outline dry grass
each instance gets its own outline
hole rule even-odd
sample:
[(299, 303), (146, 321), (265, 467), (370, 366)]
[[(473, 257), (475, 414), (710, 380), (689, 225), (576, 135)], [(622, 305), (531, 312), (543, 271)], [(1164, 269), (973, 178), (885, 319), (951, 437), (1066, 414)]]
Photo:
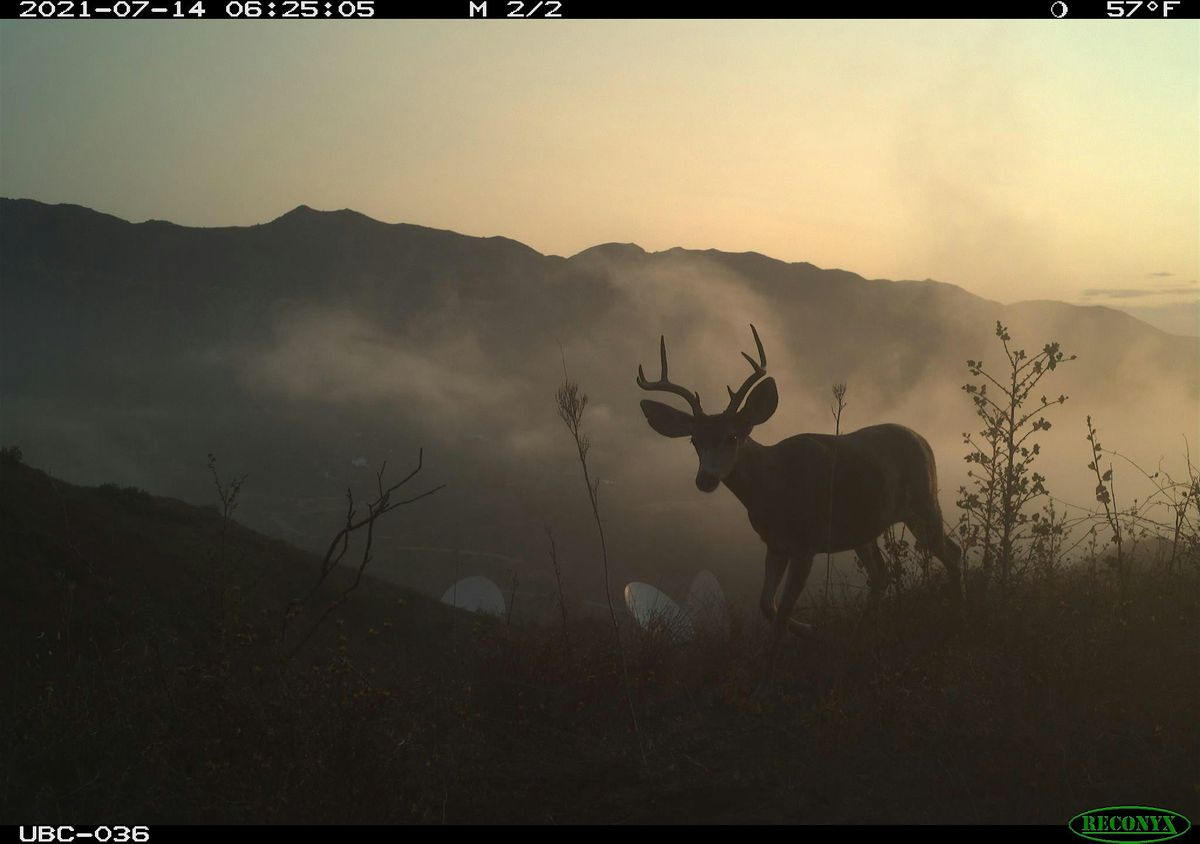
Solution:
[(766, 638), (758, 617), (735, 618), (731, 635), (678, 644), (628, 630), (630, 680), (646, 744), (647, 768), (637, 756), (607, 620), (569, 618), (570, 650), (562, 648), (563, 625), (509, 627), (486, 618), (460, 616), (451, 636), (452, 611), (401, 590), (370, 583), (299, 662), (280, 657), (276, 626), (292, 584), (312, 576), (316, 559), (232, 525), (228, 540), (237, 560), (239, 611), (221, 649), (195, 592), (221, 527), (221, 515), (132, 491), (75, 489), (28, 468), (7, 466), (0, 490), (6, 624), (2, 653), (7, 674), (0, 716), (0, 821), (55, 817), (79, 823), (125, 817), (144, 822), (870, 822), (1061, 823), (1085, 808), (1138, 801), (1200, 815), (1200, 747), (1194, 707), (1200, 696), (1200, 575), (1194, 565), (1132, 570), (1126, 603), (1117, 607), (1115, 583), (1079, 569), (1019, 583), (1001, 609), (969, 612), (961, 628), (947, 615), (936, 578), (885, 601), (879, 634), (853, 635), (853, 617), (834, 617), (817, 640), (789, 641), (779, 667), (779, 697), (764, 708), (751, 698)]

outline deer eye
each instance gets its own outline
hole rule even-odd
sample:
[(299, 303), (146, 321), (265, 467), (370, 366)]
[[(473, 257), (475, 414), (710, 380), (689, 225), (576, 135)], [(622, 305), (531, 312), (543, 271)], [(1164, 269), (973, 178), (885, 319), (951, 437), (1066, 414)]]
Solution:
[(735, 444), (737, 440), (736, 434), (731, 433), (726, 436), (725, 440), (727, 444)]

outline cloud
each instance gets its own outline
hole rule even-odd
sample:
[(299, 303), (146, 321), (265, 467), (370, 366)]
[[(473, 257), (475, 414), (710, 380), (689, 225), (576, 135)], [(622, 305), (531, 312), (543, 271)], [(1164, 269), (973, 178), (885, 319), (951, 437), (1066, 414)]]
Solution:
[(1090, 298), (1126, 299), (1160, 296), (1182, 296), (1190, 298), (1200, 296), (1200, 287), (1195, 286), (1195, 281), (1188, 285), (1177, 285), (1142, 288), (1087, 288), (1082, 291), (1082, 296)]
[(1157, 272), (1151, 272), (1146, 274), (1146, 277), (1151, 278), (1155, 278), (1170, 277), (1174, 276), (1174, 273), (1162, 271)]
[(1155, 291), (1151, 290), (1142, 290), (1123, 288), (1089, 288), (1082, 291), (1082, 295), (1086, 297), (1115, 298), (1135, 298), (1153, 295)]

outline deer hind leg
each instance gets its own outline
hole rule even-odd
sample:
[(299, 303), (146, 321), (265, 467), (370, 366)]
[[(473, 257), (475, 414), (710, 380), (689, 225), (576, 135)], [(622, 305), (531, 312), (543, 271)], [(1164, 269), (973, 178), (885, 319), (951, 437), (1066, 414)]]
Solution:
[(877, 609), (880, 599), (886, 590), (889, 580), (886, 563), (875, 540), (855, 548), (856, 555), (868, 574), (869, 591), (868, 606), (872, 609)]
[(855, 625), (854, 634), (856, 640), (862, 625), (863, 621), (870, 617), (877, 644), (879, 640), (880, 601), (888, 585), (889, 577), (886, 563), (875, 540), (856, 547), (855, 552), (868, 575), (869, 592), (867, 604)]
[(812, 554), (802, 557), (795, 557), (791, 559), (780, 601), (775, 611), (771, 626), (766, 667), (762, 690), (768, 689), (774, 670), (780, 641), (784, 630), (790, 626), (791, 614), (798, 599), (805, 585), (813, 564)]
[(924, 514), (905, 520), (905, 524), (913, 534), (917, 542), (943, 563), (950, 581), (952, 595), (957, 599), (961, 600), (963, 596), (963, 587), (960, 563), (962, 556), (961, 548), (944, 530), (940, 508), (935, 504)]

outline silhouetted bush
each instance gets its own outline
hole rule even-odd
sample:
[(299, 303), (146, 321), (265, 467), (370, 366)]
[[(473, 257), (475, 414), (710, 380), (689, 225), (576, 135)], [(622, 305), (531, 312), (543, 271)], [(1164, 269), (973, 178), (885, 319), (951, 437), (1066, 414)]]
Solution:
[(1032, 468), (1041, 449), (1034, 436), (1052, 426), (1042, 412), (1067, 400), (1065, 393), (1053, 398), (1034, 393), (1040, 382), (1062, 362), (1074, 360), (1076, 356), (1065, 357), (1057, 342), (1046, 343), (1040, 353), (1030, 356), (1025, 350), (1012, 348), (1009, 330), (998, 321), (994, 330), (1004, 352), (1003, 370), (994, 374), (979, 360), (967, 360), (968, 371), (979, 381), (963, 385), (984, 428), (975, 434), (963, 433), (963, 442), (971, 448), (965, 458), (971, 465), (968, 485), (960, 487), (958, 505), (961, 511), (958, 529), (964, 550), (964, 568), (969, 567), (970, 549), (979, 548), (984, 584), (996, 578), (1004, 589), (1009, 585), (1018, 556), (1018, 546), (1039, 534), (1029, 527), (1040, 527), (1041, 516), (1027, 512), (1027, 506), (1046, 494), (1045, 478)]

